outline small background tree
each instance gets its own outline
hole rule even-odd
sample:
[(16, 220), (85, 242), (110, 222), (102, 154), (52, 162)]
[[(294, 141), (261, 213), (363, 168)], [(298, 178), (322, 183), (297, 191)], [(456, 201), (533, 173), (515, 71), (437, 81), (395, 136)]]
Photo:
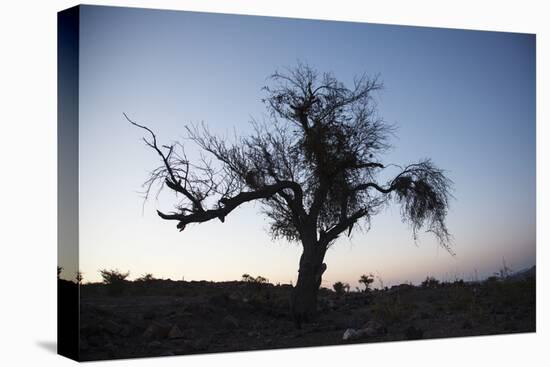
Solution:
[(431, 276), (427, 276), (425, 280), (421, 283), (421, 286), (425, 288), (436, 288), (440, 285), (440, 281), (435, 278), (436, 277)]
[(78, 284), (81, 284), (83, 280), (83, 272), (79, 271), (77, 271), (76, 276), (75, 278)]
[(360, 276), (359, 283), (363, 284), (365, 287), (364, 292), (369, 292), (371, 284), (374, 282), (374, 275), (372, 274), (366, 275), (364, 274)]
[(348, 292), (350, 288), (350, 286), (348, 283), (344, 283), (339, 281), (333, 284), (333, 288), (336, 293), (336, 294), (341, 295)]
[(103, 269), (99, 271), (104, 283), (107, 287), (108, 293), (110, 295), (119, 295), (123, 293), (125, 283), (127, 282), (126, 278), (127, 279), (131, 272), (122, 273), (117, 269), (113, 269), (109, 270)]
[(140, 277), (136, 279), (136, 282), (150, 282), (156, 280), (156, 278), (154, 278), (153, 274), (149, 273), (145, 273), (147, 274), (144, 274)]

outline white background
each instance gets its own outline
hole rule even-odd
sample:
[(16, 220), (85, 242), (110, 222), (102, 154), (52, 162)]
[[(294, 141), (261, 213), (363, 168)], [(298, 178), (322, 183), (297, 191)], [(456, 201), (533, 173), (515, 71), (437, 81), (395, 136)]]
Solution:
[[(0, 364), (7, 366), (30, 365), (69, 365), (73, 362), (55, 354), (56, 327), (56, 284), (54, 272), (57, 257), (56, 246), (56, 12), (78, 3), (70, 1), (15, 1), (3, 3), (0, 13), (0, 91), (0, 196)], [(549, 328), (548, 304), (548, 256), (548, 193), (543, 190), (548, 187), (548, 106), (542, 103), (550, 101), (548, 89), (549, 43), (548, 10), (544, 9), (545, 1), (420, 1), (322, 1), (212, 1), (87, 1), (88, 4), (117, 5), (338, 20), (537, 33), (537, 307), (537, 334), (372, 344), (354, 346), (298, 349), (269, 352), (252, 352), (100, 362), (105, 365), (122, 366), (171, 365), (278, 366), (282, 364), (333, 365), (477, 366), (481, 365), (502, 366), (541, 365), (548, 362)]]

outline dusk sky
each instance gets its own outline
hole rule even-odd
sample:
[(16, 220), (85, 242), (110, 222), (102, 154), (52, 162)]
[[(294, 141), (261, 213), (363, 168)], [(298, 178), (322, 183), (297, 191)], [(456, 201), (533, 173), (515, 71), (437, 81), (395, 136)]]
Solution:
[[(185, 124), (205, 122), (215, 133), (247, 135), (251, 119), (265, 116), (262, 89), (271, 73), (302, 61), (319, 70), (333, 72), (338, 79), (349, 85), (357, 74), (379, 75), (385, 86), (376, 96), (379, 114), (398, 129), (383, 163), (407, 164), (430, 157), (455, 183), (447, 225), (454, 237), (454, 258), (439, 246), (432, 236), (423, 233), (415, 244), (409, 225), (402, 223), (396, 204), (373, 219), (370, 231), (339, 239), (328, 251), (325, 260), (328, 266), (322, 285), (330, 288), (335, 281), (349, 282), (354, 288), (361, 273), (375, 273), (388, 285), (409, 281), (416, 283), (431, 275), (441, 279), (484, 277), (498, 270), (504, 260), (514, 271), (535, 265), (535, 35), (306, 20), (122, 8), (81, 6), (80, 41), (80, 265), (85, 281), (100, 281), (99, 268), (130, 270), (132, 279), (148, 272), (163, 278), (194, 280), (236, 280), (244, 273), (264, 276), (274, 283), (295, 283), (301, 246), (269, 239), (267, 219), (261, 215), (259, 204), (248, 204), (231, 213), (224, 224), (216, 221), (190, 226), (180, 234), (174, 221), (161, 221), (155, 210), (172, 211), (175, 198), (169, 191), (143, 205), (141, 184), (160, 162), (157, 155), (140, 140), (144, 133), (124, 120), (123, 114), (154, 129), (163, 145), (182, 138)], [(196, 156), (193, 145), (185, 145), (190, 157)]]

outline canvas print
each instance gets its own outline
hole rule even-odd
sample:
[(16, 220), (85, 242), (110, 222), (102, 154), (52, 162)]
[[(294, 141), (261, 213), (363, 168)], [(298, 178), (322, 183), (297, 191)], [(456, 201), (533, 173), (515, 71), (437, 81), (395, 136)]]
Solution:
[(79, 6), (59, 12), (58, 127), (59, 155), (59, 244), (58, 287), (59, 353), (81, 361), (322, 346), (532, 332), (536, 331), (535, 62), (535, 35), (527, 34), (99, 6)]

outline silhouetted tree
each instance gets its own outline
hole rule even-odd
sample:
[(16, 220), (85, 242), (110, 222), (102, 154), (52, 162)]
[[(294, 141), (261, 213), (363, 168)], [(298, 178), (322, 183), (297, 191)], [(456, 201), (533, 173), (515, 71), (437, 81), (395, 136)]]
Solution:
[(246, 273), (242, 275), (242, 281), (245, 282), (252, 282), (254, 281), (254, 277), (250, 276), (250, 275)]
[(349, 292), (350, 286), (348, 283), (344, 283), (339, 281), (335, 283), (334, 282), (333, 287), (334, 291), (339, 295), (341, 295), (347, 292)]
[(437, 288), (440, 284), (439, 280), (432, 276), (427, 276), (425, 280), (421, 283), (421, 286), (425, 288)]
[(77, 271), (76, 273), (76, 277), (75, 278), (78, 284), (81, 284), (83, 280), (83, 273), (81, 271)]
[(59, 280), (60, 276), (60, 275), (63, 269), (63, 267), (59, 266), (57, 266), (57, 277)]
[(359, 283), (362, 283), (365, 287), (365, 288), (364, 292), (368, 292), (370, 290), (370, 286), (374, 281), (374, 275), (372, 274), (366, 275), (364, 274), (360, 276)]
[(114, 269), (110, 270), (103, 269), (99, 270), (100, 274), (103, 279), (103, 283), (106, 284), (108, 293), (111, 295), (119, 295), (123, 292), (124, 286), (127, 281), (128, 276), (130, 275), (129, 271), (125, 273), (121, 273), (118, 269)]
[(154, 278), (153, 274), (149, 273), (147, 273), (136, 279), (137, 282), (150, 282), (156, 280), (156, 278)]
[(118, 269), (114, 269), (110, 270), (102, 269), (103, 270), (99, 270), (101, 277), (103, 278), (103, 282), (106, 284), (110, 284), (124, 282), (130, 274), (129, 272), (123, 273), (121, 273)]
[(271, 75), (271, 84), (263, 89), (267, 95), (263, 100), (270, 114), (268, 120), (262, 123), (253, 120), (253, 133), (232, 143), (225, 138), (213, 135), (204, 124), (186, 127), (188, 142), (194, 142), (205, 153), (199, 161), (191, 163), (187, 158), (182, 144), (160, 145), (152, 130), (127, 118), (130, 123), (146, 131), (150, 137), (143, 139), (160, 157), (162, 164), (154, 170), (144, 184), (147, 198), (157, 182), (160, 191), (165, 186), (180, 198), (172, 213), (157, 211), (161, 219), (177, 221), (177, 229), (183, 231), (187, 225), (217, 219), (223, 222), (234, 209), (248, 202), (259, 201), (271, 222), (270, 232), (273, 237), (301, 243), (303, 250), (300, 260), (298, 279), (291, 296), (291, 311), (298, 326), (316, 313), (318, 292), (326, 265), (323, 261), (326, 252), (345, 231), (348, 236), (361, 224), (369, 225), (372, 216), (393, 201), (401, 205), (402, 219), (411, 225), (414, 238), (421, 227), (433, 233), (443, 247), (450, 251), (448, 231), (445, 222), (450, 194), (451, 181), (428, 159), (402, 167), (394, 165), (399, 171), (389, 180), (380, 183), (380, 172), (389, 167), (381, 162), (382, 155), (391, 147), (388, 140), (394, 129), (377, 115), (373, 93), (383, 87), (377, 78), (370, 78), (364, 75), (355, 79), (351, 87), (347, 87), (330, 73), (319, 73), (307, 65), (300, 64), (293, 69)]
[(243, 282), (261, 284), (265, 284), (269, 282), (270, 281), (266, 278), (262, 276), (260, 276), (254, 277), (246, 273), (242, 275), (242, 280)]

